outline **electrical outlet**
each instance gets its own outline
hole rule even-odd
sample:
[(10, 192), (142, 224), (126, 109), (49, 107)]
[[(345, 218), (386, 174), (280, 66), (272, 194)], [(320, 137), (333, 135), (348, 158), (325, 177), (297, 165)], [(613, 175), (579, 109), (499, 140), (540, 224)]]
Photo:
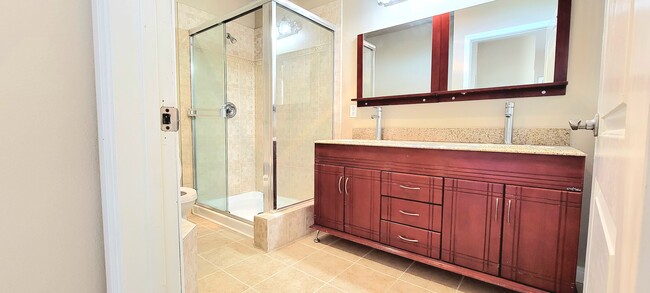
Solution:
[(350, 105), (350, 118), (356, 118), (357, 116), (357, 106), (355, 105)]

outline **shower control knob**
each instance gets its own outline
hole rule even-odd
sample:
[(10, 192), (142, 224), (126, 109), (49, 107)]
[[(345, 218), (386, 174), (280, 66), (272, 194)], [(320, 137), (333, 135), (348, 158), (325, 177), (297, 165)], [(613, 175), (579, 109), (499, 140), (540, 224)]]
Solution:
[(228, 102), (223, 105), (221, 110), (222, 114), (223, 117), (229, 119), (235, 117), (237, 110), (236, 106), (232, 102)]

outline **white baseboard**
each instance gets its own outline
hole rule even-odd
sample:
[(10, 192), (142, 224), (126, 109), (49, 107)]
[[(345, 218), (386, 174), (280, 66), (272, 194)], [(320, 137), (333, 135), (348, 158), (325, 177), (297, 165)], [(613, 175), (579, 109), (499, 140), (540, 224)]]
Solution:
[(584, 283), (584, 279), (585, 269), (584, 267), (578, 266), (576, 272), (576, 282), (579, 283), (583, 284)]

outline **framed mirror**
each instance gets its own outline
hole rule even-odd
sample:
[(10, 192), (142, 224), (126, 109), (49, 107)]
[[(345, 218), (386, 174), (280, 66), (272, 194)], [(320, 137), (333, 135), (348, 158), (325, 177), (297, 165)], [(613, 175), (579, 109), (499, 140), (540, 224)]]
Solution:
[(359, 35), (357, 41), (357, 105), (362, 106), (459, 101), (468, 100), (560, 95), (566, 94), (570, 12), (571, 0), (496, 0), (490, 2), (435, 16)]

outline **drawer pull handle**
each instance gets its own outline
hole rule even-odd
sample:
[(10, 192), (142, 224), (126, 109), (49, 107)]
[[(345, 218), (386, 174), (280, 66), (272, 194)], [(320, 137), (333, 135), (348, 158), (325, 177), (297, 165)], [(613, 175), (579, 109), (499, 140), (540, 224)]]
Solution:
[(341, 195), (343, 193), (342, 189), (341, 184), (343, 177), (344, 176), (340, 176), (338, 182), (338, 190)]
[(403, 185), (399, 185), (400, 188), (411, 190), (420, 190), (420, 188), (418, 187), (411, 187)]
[(406, 238), (400, 235), (397, 236), (401, 239), (401, 240), (413, 243), (418, 243), (419, 241), (415, 239), (412, 239)]
[(402, 210), (399, 210), (399, 213), (409, 216), (414, 216), (418, 217), (421, 215), (417, 213), (412, 213), (406, 212)]

